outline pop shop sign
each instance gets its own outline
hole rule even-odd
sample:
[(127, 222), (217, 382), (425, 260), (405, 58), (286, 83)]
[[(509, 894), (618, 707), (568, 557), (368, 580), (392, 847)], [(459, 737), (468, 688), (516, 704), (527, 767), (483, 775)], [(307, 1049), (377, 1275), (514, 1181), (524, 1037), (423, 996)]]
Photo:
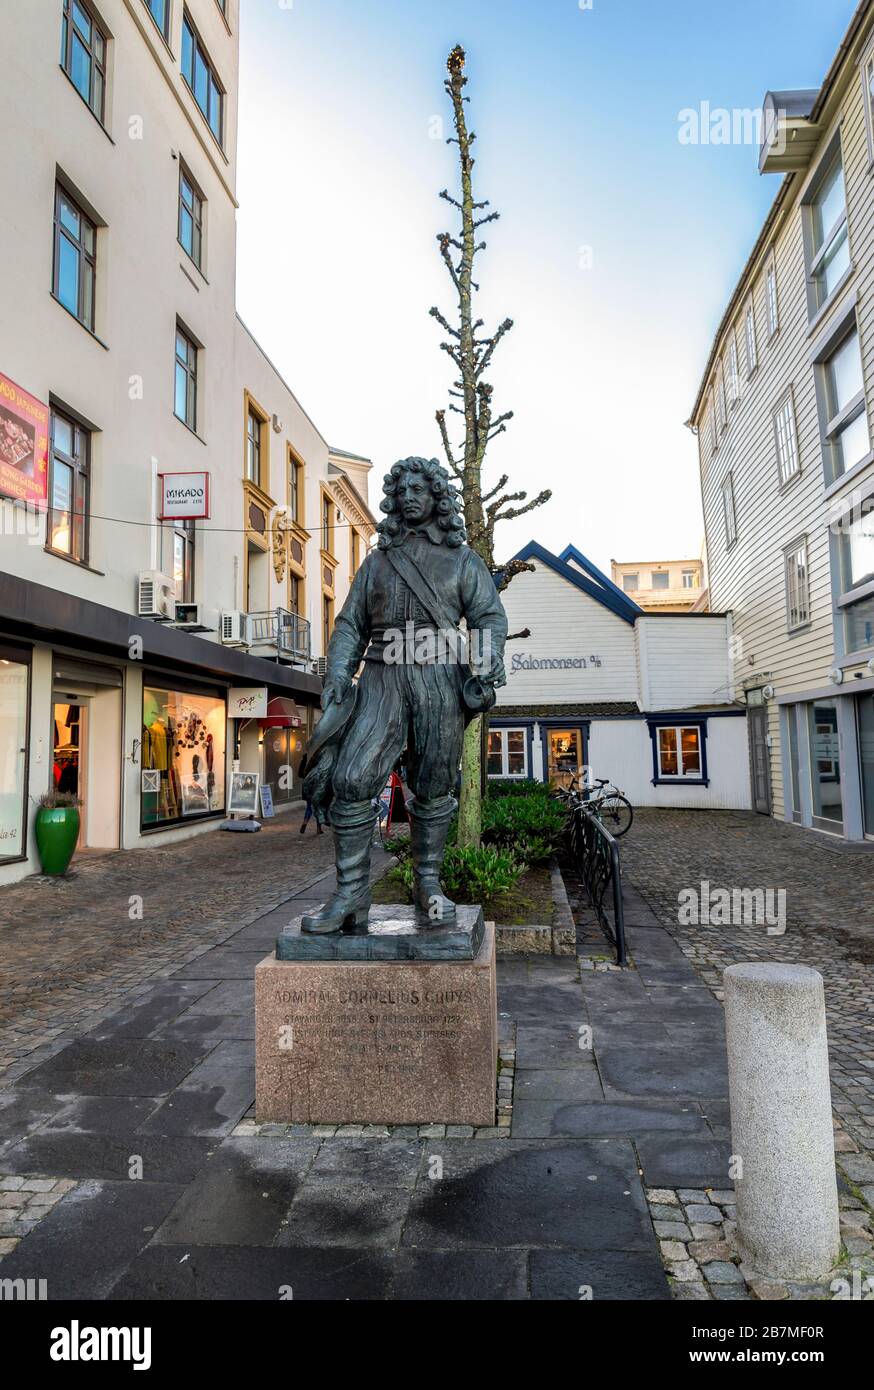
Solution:
[(206, 472), (178, 472), (159, 474), (160, 498), (160, 520), (184, 520), (207, 519), (210, 515), (210, 474)]

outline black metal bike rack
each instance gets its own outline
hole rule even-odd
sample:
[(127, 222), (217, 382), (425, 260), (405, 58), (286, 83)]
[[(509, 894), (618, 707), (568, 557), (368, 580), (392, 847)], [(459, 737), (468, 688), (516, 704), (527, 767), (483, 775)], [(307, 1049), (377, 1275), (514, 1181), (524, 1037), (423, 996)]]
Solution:
[(624, 967), (627, 963), (620, 855), (617, 841), (604, 827), (596, 815), (580, 804), (570, 810), (568, 830), (571, 854), (601, 927), (615, 948), (617, 965)]

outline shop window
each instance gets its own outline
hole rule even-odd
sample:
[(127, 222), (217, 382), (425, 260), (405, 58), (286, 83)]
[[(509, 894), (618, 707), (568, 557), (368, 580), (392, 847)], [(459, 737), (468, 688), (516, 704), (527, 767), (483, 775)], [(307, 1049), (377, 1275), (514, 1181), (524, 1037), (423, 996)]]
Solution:
[(821, 822), (820, 828), (840, 831), (842, 827), (841, 771), (837, 719), (836, 700), (823, 700), (808, 706), (811, 777), (814, 825)]
[(26, 854), (26, 783), (29, 686), (29, 666), (24, 660), (16, 659), (13, 650), (0, 647), (0, 861), (19, 859)]
[(309, 736), (312, 714), (307, 710), (307, 723), (299, 728), (284, 728), (276, 727), (265, 730), (263, 737), (263, 775), (265, 784), (270, 786), (275, 804), (286, 804), (301, 798), (300, 766)]
[(226, 703), (222, 696), (176, 691), (149, 685), (144, 688), (142, 770), (142, 827), (167, 825), (222, 811), (225, 805), (225, 753)]
[(697, 780), (702, 779), (702, 732), (699, 726), (661, 726), (656, 731), (658, 779), (678, 779), (689, 778)]
[(65, 190), (59, 184), (56, 188), (54, 224), (53, 296), (85, 327), (93, 333), (95, 320), (96, 244), (96, 226)]
[(89, 432), (59, 410), (53, 410), (51, 416), (51, 445), (48, 519), (46, 541), (47, 548), (82, 563), (86, 563), (88, 558), (88, 511), (90, 448), (91, 440)]
[(502, 778), (513, 777), (524, 778), (528, 776), (527, 741), (525, 729), (490, 729), (488, 739), (487, 773), (489, 777)]
[(62, 23), (61, 52), (61, 65), (83, 99), (100, 122), (104, 120), (106, 80), (106, 61), (107, 39), (84, 0), (64, 0)]
[(548, 775), (550, 784), (556, 786), (568, 786), (578, 778), (584, 763), (582, 748), (582, 730), (577, 729), (553, 729), (548, 731)]
[(867, 837), (874, 837), (874, 698), (870, 693), (856, 697), (856, 704), (858, 728), (858, 741), (862, 790), (862, 797), (865, 833)]

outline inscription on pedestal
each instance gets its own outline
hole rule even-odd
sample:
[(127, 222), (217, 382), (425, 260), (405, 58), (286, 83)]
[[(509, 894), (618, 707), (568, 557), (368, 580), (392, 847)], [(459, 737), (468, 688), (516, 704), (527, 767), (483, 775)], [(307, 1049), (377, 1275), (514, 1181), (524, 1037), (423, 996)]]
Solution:
[(480, 950), (475, 960), (444, 962), (406, 961), (278, 961), (270, 957), (256, 967), (257, 1117), (261, 1121), (319, 1123), (494, 1123), (497, 1040), (493, 925), (487, 924)]

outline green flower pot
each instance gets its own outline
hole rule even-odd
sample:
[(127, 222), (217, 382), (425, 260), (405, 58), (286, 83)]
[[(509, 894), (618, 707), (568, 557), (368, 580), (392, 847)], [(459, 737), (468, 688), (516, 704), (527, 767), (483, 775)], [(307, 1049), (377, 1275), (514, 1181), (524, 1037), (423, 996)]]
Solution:
[(46, 875), (57, 876), (65, 874), (74, 853), (80, 830), (80, 817), (78, 807), (63, 807), (51, 808), (41, 807), (37, 812), (35, 829), (38, 849), (43, 871)]

